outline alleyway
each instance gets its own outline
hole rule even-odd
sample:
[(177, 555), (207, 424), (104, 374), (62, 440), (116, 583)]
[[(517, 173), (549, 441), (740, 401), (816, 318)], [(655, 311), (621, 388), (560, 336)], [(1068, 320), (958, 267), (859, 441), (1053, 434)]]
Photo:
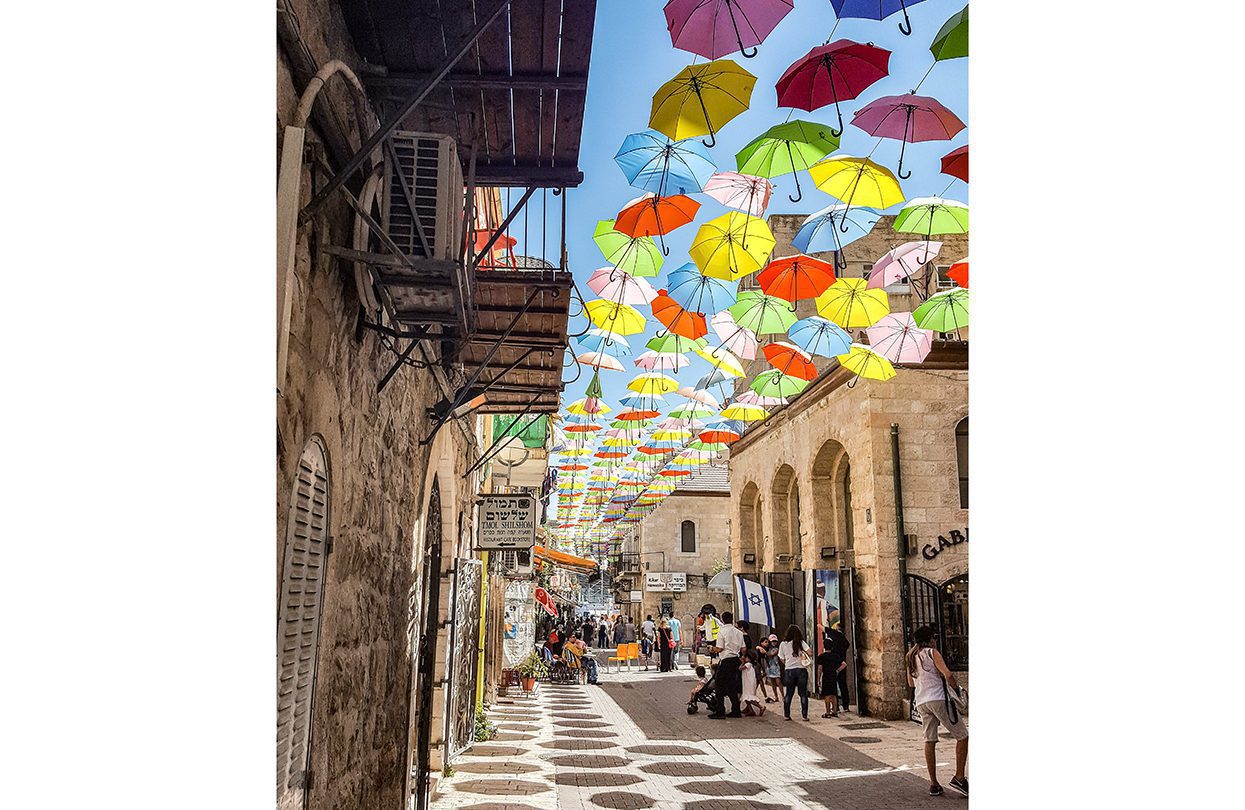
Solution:
[[(899, 722), (882, 724), (847, 713), (836, 720), (822, 720), (820, 703), (810, 703), (811, 723), (783, 721), (780, 704), (772, 704), (764, 719), (708, 720), (704, 711), (689, 717), (684, 707), (691, 680), (689, 669), (672, 673), (642, 672), (602, 675), (603, 687), (542, 684), (535, 697), (502, 698), (491, 714), (500, 731), (492, 742), (478, 744), (458, 762), (453, 777), (443, 781), (433, 808), (487, 808), (682, 808), (686, 810), (728, 810), (735, 808), (833, 807), (837, 810), (896, 810), (928, 806), (917, 725)], [(839, 738), (896, 752), (901, 741), (909, 764), (887, 765)], [(940, 760), (952, 753), (950, 744), (940, 747)], [(940, 801), (966, 801), (950, 794)]]

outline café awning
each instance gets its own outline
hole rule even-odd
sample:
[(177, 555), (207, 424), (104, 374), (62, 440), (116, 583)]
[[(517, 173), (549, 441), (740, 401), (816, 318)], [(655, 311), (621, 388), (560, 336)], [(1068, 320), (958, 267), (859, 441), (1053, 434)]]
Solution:
[(585, 573), (590, 573), (596, 570), (597, 566), (596, 561), (547, 548), (539, 545), (534, 545), (534, 551), (536, 558), (570, 570)]

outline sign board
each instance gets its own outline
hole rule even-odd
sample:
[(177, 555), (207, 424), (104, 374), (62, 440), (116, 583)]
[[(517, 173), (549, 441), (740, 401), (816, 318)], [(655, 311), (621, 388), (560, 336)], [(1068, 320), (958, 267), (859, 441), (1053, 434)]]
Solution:
[(629, 596), (629, 601), (632, 603), (638, 603), (642, 601), (642, 591), (631, 590)]
[(682, 572), (657, 572), (657, 573), (646, 573), (645, 588), (648, 591), (684, 592), (687, 590), (686, 573)]
[(538, 502), (533, 496), (524, 494), (506, 495), (491, 494), (479, 496), (478, 505), (476, 550), (530, 549), (535, 544), (535, 533), (538, 517)]

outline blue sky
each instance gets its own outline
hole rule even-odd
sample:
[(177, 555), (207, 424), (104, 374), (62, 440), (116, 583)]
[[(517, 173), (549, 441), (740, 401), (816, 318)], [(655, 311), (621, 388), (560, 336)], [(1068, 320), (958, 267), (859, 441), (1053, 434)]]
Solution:
[[(613, 159), (625, 135), (647, 129), (653, 93), (686, 65), (706, 60), (671, 46), (661, 0), (599, 0), (580, 157), (583, 185), (568, 192), (567, 246), (570, 265), (583, 296), (596, 297), (585, 283), (590, 274), (606, 263), (591, 238), (597, 220), (615, 217), (620, 208), (643, 191), (630, 187)], [(872, 43), (892, 51), (890, 75), (868, 88), (860, 98), (842, 104), (845, 126), (840, 152), (865, 156), (877, 140), (847, 123), (854, 111), (878, 97), (905, 93), (913, 88), (934, 62), (927, 47), (947, 17), (963, 8), (966, 0), (927, 0), (909, 9), (914, 33), (906, 38), (897, 31), (902, 14), (880, 21), (845, 19), (838, 23), (829, 0), (800, 0), (759, 49), (757, 57), (728, 56), (757, 77), (751, 108), (725, 125), (710, 152), (721, 171), (736, 170), (734, 154), (768, 127), (786, 120), (792, 110), (776, 107), (775, 83), (789, 65), (831, 36)], [(968, 143), (968, 129), (952, 140), (909, 145), (903, 163), (913, 176), (901, 183), (907, 199), (940, 194), (952, 179), (940, 173), (939, 159), (951, 149)], [(917, 92), (937, 98), (968, 124), (967, 59), (939, 62)], [(693, 195), (703, 204), (695, 222), (665, 237), (671, 252), (653, 286), (661, 289), (666, 274), (689, 260), (686, 252), (700, 224), (729, 210), (703, 195)], [(795, 192), (792, 175), (779, 178), (767, 213), (808, 213), (835, 202), (802, 174), (803, 200), (793, 205), (786, 196)], [(628, 337), (636, 352), (624, 361), (628, 371), (601, 371), (601, 378), (607, 400), (614, 407), (627, 382), (641, 371), (630, 362), (660, 325), (652, 320), (647, 306), (639, 309), (651, 322), (646, 334)], [(708, 363), (691, 353), (692, 364), (674, 376), (689, 385), (712, 369)], [(900, 143), (886, 139), (874, 152), (873, 159), (894, 170)], [(583, 396), (592, 372), (586, 368), (580, 378), (567, 384), (563, 405)], [(796, 110), (792, 117), (835, 124), (833, 106), (812, 113)], [(967, 202), (967, 185), (956, 179), (945, 196)], [(572, 332), (584, 329), (584, 318), (571, 319)], [(550, 204), (550, 226), (554, 226), (554, 206)], [(567, 380), (574, 378), (574, 367), (564, 373)]]

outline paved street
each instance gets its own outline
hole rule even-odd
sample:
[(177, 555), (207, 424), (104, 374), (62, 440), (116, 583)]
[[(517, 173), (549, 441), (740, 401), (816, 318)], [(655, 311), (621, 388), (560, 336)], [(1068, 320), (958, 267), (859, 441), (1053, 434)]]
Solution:
[[(927, 797), (918, 725), (904, 722), (884, 723), (846, 713), (835, 720), (821, 719), (821, 703), (810, 702), (811, 723), (799, 720), (797, 697), (793, 722), (783, 720), (780, 703), (772, 705), (764, 718), (709, 720), (704, 710), (691, 717), (685, 711), (686, 695), (692, 683), (689, 669), (672, 673), (642, 672), (602, 675), (603, 687), (541, 685), (535, 698), (503, 698), (490, 714), (500, 730), (494, 741), (478, 744), (455, 765), (455, 774), (442, 782), (433, 806), (437, 809), (483, 808), (682, 808), (686, 810), (730, 810), (736, 808), (834, 807), (838, 810), (894, 810), (930, 807), (929, 802), (966, 802), (953, 794), (937, 800)], [(953, 754), (950, 740), (940, 747), (940, 764)], [(878, 746), (887, 762), (869, 755), (870, 746)], [(939, 767), (947, 780), (951, 768)]]

